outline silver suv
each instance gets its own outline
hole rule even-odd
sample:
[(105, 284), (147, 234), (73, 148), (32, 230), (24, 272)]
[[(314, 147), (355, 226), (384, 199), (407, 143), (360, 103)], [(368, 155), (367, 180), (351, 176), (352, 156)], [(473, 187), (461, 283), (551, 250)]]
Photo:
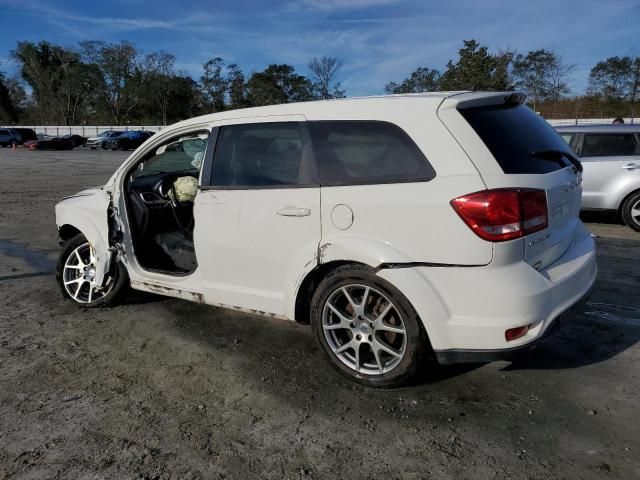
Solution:
[(580, 158), (584, 168), (583, 182), (582, 210), (612, 211), (619, 214), (627, 226), (640, 232), (640, 125), (631, 125), (600, 125), (566, 126), (556, 128), (563, 138)]

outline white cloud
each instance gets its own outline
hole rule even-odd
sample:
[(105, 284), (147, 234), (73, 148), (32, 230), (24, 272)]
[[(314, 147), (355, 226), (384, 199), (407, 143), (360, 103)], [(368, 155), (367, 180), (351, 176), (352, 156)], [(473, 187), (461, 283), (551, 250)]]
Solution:
[(288, 5), (293, 9), (306, 8), (325, 10), (359, 9), (400, 3), (404, 0), (299, 0)]

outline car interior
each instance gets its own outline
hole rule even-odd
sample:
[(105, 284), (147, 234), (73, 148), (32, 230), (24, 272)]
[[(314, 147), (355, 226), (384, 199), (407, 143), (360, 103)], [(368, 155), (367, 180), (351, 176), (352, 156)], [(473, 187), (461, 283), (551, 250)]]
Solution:
[(135, 254), (142, 268), (179, 275), (189, 274), (196, 269), (197, 264), (193, 241), (194, 218), (193, 211), (193, 203), (197, 190), (198, 179), (208, 140), (208, 131), (176, 137), (156, 148), (142, 159), (130, 172), (126, 186), (126, 204)]

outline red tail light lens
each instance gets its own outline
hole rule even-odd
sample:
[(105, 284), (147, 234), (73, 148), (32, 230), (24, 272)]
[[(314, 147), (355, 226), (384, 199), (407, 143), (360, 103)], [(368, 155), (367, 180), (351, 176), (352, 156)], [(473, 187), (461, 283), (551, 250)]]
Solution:
[(453, 208), (463, 220), (477, 235), (486, 240), (497, 242), (511, 240), (547, 228), (548, 222), (546, 192), (542, 190), (528, 189), (495, 189), (474, 193), (457, 198), (451, 201)]

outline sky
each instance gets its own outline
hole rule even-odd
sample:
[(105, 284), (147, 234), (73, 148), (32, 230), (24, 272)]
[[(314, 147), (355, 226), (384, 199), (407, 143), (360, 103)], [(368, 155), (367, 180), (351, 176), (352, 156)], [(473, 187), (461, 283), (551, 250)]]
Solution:
[(640, 55), (640, 0), (440, 0), (286, 0), (282, 1), (254, 0), (162, 0), (148, 1), (136, 0), (90, 1), (0, 0), (0, 69), (12, 75), (17, 69), (9, 54), (18, 41), (47, 41), (69, 47), (85, 40), (132, 41), (145, 53), (164, 50), (175, 55), (177, 68), (198, 79), (202, 72), (202, 64), (217, 55), (229, 63), (237, 63), (246, 74), (263, 69), (270, 63), (289, 63), (300, 73), (308, 75), (307, 62), (314, 56), (335, 56), (345, 61), (339, 77), (349, 96), (379, 94), (388, 81), (401, 81), (419, 66), (444, 70), (448, 60), (456, 57), (463, 40), (474, 38), (494, 52), (510, 49), (520, 53), (542, 48), (553, 50), (575, 67), (569, 83), (573, 94), (581, 94), (586, 87), (589, 70), (599, 61), (614, 55)]

